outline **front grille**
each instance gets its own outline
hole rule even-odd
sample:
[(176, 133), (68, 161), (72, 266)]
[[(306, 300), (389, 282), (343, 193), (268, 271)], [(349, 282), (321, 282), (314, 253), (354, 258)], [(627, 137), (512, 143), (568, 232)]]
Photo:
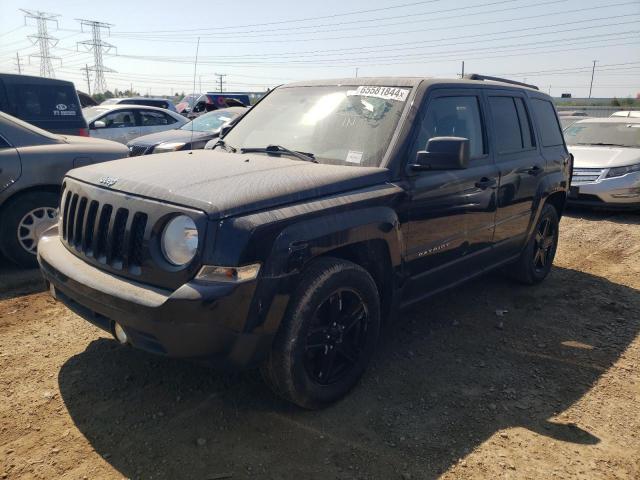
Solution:
[(594, 182), (599, 179), (603, 172), (603, 169), (595, 168), (574, 168), (573, 170), (572, 185), (575, 185), (585, 183), (589, 183)]
[(102, 264), (108, 265), (117, 270), (125, 270), (136, 275), (140, 273), (140, 268), (144, 259), (143, 242), (148, 217), (146, 213), (140, 212), (131, 212), (125, 207), (116, 208), (108, 203), (101, 203), (68, 189), (63, 197), (64, 204), (61, 229), (63, 239), (69, 247), (84, 255), (95, 259)]
[(137, 145), (130, 145), (129, 148), (129, 155), (130, 157), (143, 155), (146, 154), (148, 150), (152, 148), (152, 147)]
[(191, 280), (201, 266), (200, 252), (188, 266), (178, 268), (168, 262), (161, 253), (159, 237), (166, 222), (175, 215), (183, 214), (191, 217), (195, 222), (204, 246), (204, 237), (208, 225), (205, 213), (159, 200), (140, 197), (100, 186), (90, 184), (67, 177), (64, 181), (61, 205), (61, 221), (59, 227), (60, 240), (71, 253), (97, 268), (145, 284), (166, 289), (175, 289)]

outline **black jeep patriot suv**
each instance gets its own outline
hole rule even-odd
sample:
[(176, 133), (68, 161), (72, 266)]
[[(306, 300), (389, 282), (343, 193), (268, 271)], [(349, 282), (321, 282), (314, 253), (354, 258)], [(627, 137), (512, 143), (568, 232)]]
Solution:
[(259, 365), (268, 384), (279, 394), (302, 407), (317, 408), (342, 397), (361, 377), (375, 350), (384, 320), (394, 311), (502, 265), (518, 279), (531, 285), (544, 279), (551, 267), (558, 239), (558, 227), (570, 180), (571, 162), (550, 97), (527, 85), (477, 75), (459, 80), (404, 78), (364, 78), (301, 82), (276, 88), (225, 134), (214, 150), (177, 152), (99, 164), (70, 171), (64, 180), (59, 225), (42, 238), (37, 249), (40, 265), (52, 294), (81, 316), (114, 335), (120, 341), (151, 352), (239, 367)]

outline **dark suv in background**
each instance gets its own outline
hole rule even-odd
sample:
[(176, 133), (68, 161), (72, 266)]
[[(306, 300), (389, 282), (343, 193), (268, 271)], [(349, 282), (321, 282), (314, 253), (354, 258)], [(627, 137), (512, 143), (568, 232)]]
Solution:
[(73, 82), (47, 78), (22, 75), (6, 74), (0, 74), (0, 110), (52, 133), (67, 135), (89, 136), (88, 126), (82, 114), (80, 101)]
[(276, 88), (255, 106), (217, 142), (215, 149), (168, 153), (86, 167), (69, 172), (63, 183), (60, 226), (39, 241), (39, 263), (52, 293), (74, 311), (115, 336), (120, 341), (151, 352), (241, 367), (259, 364), (266, 382), (281, 396), (306, 408), (318, 408), (342, 397), (358, 382), (374, 353), (384, 320), (393, 319), (393, 312), (501, 266), (515, 278), (530, 285), (542, 281), (551, 270), (570, 179), (571, 163), (551, 98), (533, 86), (477, 75), (459, 80), (407, 78), (357, 78), (301, 82)]

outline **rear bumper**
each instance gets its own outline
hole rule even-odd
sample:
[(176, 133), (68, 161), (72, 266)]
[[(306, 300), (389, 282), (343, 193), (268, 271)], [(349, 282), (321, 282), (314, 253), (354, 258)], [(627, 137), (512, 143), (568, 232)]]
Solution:
[(600, 180), (593, 182), (572, 185), (568, 197), (568, 203), (574, 205), (579, 205), (617, 209), (640, 209), (640, 173), (632, 173), (623, 176)]
[(113, 335), (115, 321), (123, 327), (132, 346), (151, 352), (168, 356), (204, 360), (223, 367), (240, 368), (257, 364), (265, 357), (270, 347), (273, 334), (263, 330), (259, 333), (245, 331), (256, 286), (255, 281), (236, 285), (221, 283), (202, 284), (190, 281), (174, 291), (164, 290), (125, 279), (98, 269), (84, 262), (68, 251), (60, 241), (58, 235), (43, 237), (38, 246), (38, 260), (44, 277), (49, 287), (53, 286), (56, 298), (81, 317)]

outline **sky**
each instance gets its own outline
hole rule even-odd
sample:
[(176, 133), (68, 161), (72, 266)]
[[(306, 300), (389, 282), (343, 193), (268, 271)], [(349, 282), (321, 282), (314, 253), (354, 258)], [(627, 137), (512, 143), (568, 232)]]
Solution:
[[(318, 78), (381, 76), (404, 76), (459, 77), (463, 60), (466, 72), (506, 77), (534, 84), (554, 96), (569, 92), (574, 97), (588, 97), (593, 63), (596, 59), (592, 97), (636, 97), (640, 92), (640, 0), (537, 0), (465, 0), (454, 2), (446, 0), (365, 0), (308, 2), (290, 0), (217, 2), (200, 0), (182, 2), (114, 0), (106, 2), (55, 0), (0, 0), (0, 72), (17, 72), (18, 54), (23, 74), (40, 74), (39, 50), (28, 37), (37, 34), (36, 20), (24, 18), (23, 8), (58, 15), (48, 25), (54, 77), (73, 81), (78, 89), (88, 91), (84, 68), (94, 66), (94, 56), (82, 42), (91, 39), (91, 31), (76, 19), (86, 19), (112, 24), (101, 31), (102, 41), (114, 47), (104, 47), (103, 64), (111, 70), (104, 74), (108, 90), (133, 88), (143, 94), (165, 95), (195, 91), (219, 91), (217, 74), (223, 74), (223, 91), (258, 91), (291, 81)], [(94, 89), (94, 72), (90, 71), (92, 93)]]

